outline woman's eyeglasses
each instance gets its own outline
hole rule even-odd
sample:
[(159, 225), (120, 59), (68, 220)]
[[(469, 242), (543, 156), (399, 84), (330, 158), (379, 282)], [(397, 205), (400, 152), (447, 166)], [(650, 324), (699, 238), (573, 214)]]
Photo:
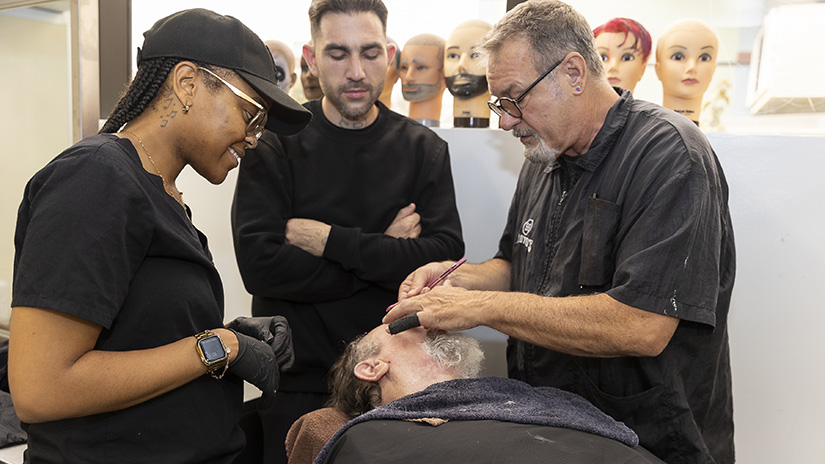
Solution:
[(208, 69), (201, 67), (198, 68), (204, 71), (216, 78), (230, 89), (235, 95), (252, 104), (259, 110), (250, 120), (247, 127), (247, 133), (252, 133), (259, 140), (264, 130), (268, 115), (264, 107), (239, 89), (216, 74)]

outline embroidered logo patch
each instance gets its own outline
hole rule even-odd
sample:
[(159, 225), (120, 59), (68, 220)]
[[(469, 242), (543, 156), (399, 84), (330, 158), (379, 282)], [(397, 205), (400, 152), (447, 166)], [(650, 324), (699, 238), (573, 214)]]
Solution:
[(522, 229), (522, 234), (519, 234), (515, 243), (524, 245), (526, 248), (528, 253), (532, 251), (533, 240), (527, 237), (531, 231), (534, 225), (534, 221), (531, 217), (523, 224)]
[(532, 229), (534, 222), (533, 218), (529, 219), (524, 223), (522, 228), (522, 232), (525, 236), (529, 235), (529, 234)]

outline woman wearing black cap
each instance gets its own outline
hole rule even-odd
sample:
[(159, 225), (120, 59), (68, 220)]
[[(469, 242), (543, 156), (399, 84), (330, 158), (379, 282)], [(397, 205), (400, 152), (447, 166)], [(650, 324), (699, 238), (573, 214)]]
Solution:
[(29, 181), (18, 213), (8, 379), (15, 407), (28, 434), (27, 462), (121, 463), (126, 462), (231, 462), (243, 447), (244, 437), (237, 424), (242, 409), (242, 378), (260, 387), (266, 400), (277, 386), (278, 370), (292, 363), (289, 329), (284, 318), (241, 318), (223, 327), (223, 290), (204, 237), (191, 223), (191, 215), (174, 181), (187, 164), (210, 182), (221, 183), (266, 128), (284, 134), (296, 133), (307, 124), (311, 115), (279, 89), (271, 56), (260, 38), (234, 18), (198, 9), (180, 12), (163, 19), (146, 32), (137, 74), (98, 136), (87, 137), (63, 152)]

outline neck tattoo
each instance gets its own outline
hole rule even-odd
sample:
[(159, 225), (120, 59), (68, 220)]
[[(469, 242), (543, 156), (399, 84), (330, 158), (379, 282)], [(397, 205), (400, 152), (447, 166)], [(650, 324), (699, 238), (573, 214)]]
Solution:
[(366, 127), (366, 121), (350, 121), (342, 117), (339, 124), (340, 127), (348, 129), (360, 129)]
[(161, 178), (165, 191), (177, 201), (185, 210), (186, 208), (182, 198), (183, 192), (178, 190), (177, 188), (173, 188), (167, 181), (159, 169), (151, 156), (140, 138), (134, 133), (124, 129), (122, 132), (132, 135), (138, 142), (143, 149), (147, 157), (157, 173)]

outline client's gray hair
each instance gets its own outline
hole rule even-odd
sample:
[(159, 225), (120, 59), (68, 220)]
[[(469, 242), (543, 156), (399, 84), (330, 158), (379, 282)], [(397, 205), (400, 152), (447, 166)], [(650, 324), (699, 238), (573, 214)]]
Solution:
[[(381, 388), (377, 382), (371, 382), (360, 379), (354, 374), (354, 369), (357, 364), (379, 353), (381, 346), (373, 341), (364, 339), (365, 335), (361, 335), (348, 344), (344, 352), (332, 367), (329, 374), (329, 387), (332, 395), (325, 406), (339, 409), (351, 418), (355, 417), (381, 405), (382, 401)], [(440, 367), (452, 373), (455, 378), (471, 378), (478, 377), (485, 357), (478, 340), (461, 333), (448, 333), (443, 331), (429, 330), (423, 344), (426, 351)]]

